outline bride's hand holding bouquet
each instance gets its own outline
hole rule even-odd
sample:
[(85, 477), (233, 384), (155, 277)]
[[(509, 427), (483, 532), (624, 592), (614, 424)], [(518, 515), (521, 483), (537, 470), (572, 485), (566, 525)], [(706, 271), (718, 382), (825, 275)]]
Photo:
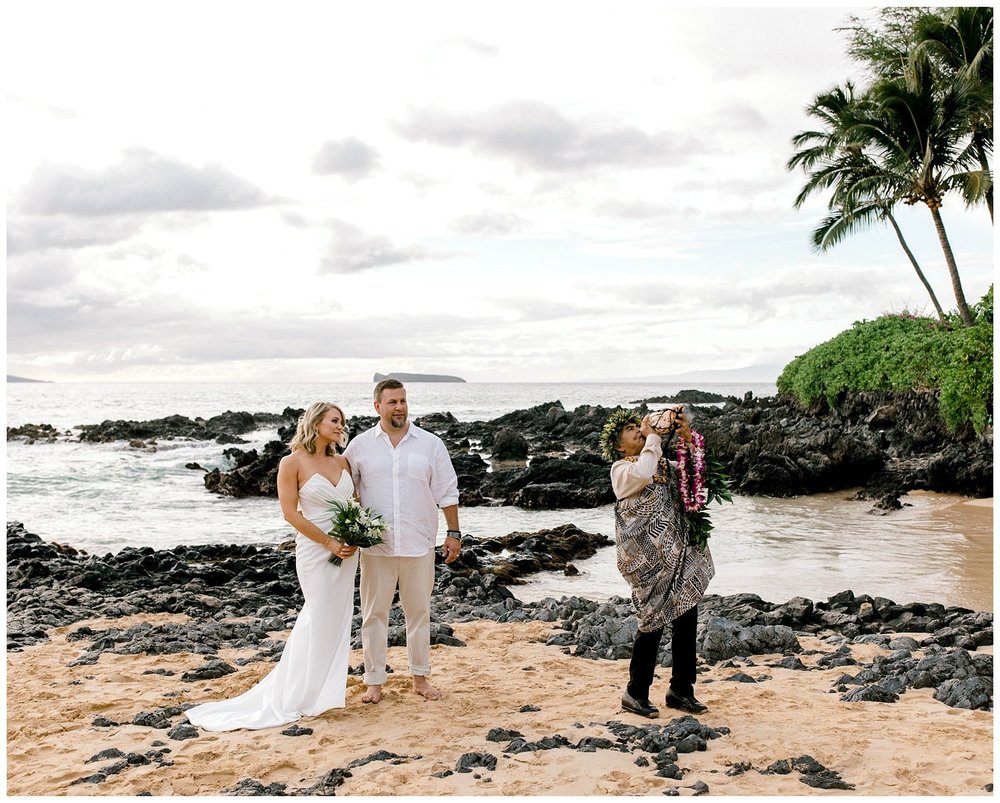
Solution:
[[(369, 508), (363, 507), (356, 499), (352, 498), (345, 501), (332, 501), (329, 509), (335, 513), (329, 535), (348, 547), (359, 548), (374, 546), (383, 542), (383, 536), (388, 527), (380, 516)], [(329, 558), (329, 562), (341, 566), (342, 558), (335, 554)]]

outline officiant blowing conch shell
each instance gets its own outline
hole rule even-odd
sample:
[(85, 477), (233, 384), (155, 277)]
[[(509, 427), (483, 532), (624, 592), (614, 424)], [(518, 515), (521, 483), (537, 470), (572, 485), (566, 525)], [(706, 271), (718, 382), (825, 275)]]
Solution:
[(665, 699), (666, 706), (697, 715), (708, 710), (695, 696), (696, 666), (697, 605), (715, 572), (710, 549), (690, 544), (689, 527), (680, 495), (676, 468), (663, 458), (662, 439), (674, 436), (690, 440), (689, 422), (680, 405), (645, 417), (632, 410), (617, 410), (605, 424), (600, 437), (601, 452), (612, 464), (610, 474), (615, 496), (615, 516), (617, 567), (631, 588), (639, 625), (629, 669), (629, 681), (621, 702), (623, 710), (653, 719), (660, 714), (649, 698), (661, 638), (666, 624), (671, 624), (672, 673)]

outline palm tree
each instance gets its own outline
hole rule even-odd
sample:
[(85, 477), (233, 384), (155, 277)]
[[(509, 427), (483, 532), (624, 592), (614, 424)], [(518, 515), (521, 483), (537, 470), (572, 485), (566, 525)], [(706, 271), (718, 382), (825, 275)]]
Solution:
[(900, 77), (909, 58), (915, 29), (922, 19), (932, 13), (928, 8), (908, 6), (886, 6), (873, 11), (864, 18), (853, 15), (848, 17), (848, 24), (837, 29), (847, 34), (847, 52), (850, 58), (860, 65), (873, 80)]
[[(868, 94), (871, 102), (857, 106), (857, 117), (846, 133), (848, 138), (865, 143), (866, 150), (879, 173), (873, 177), (869, 192), (877, 190), (881, 195), (910, 204), (924, 203), (929, 209), (947, 265), (961, 320), (968, 326), (973, 325), (973, 318), (966, 301), (955, 259), (940, 212), (945, 194), (955, 190), (962, 191), (967, 201), (975, 200), (976, 184), (969, 174), (981, 175), (974, 146), (967, 135), (967, 122), (979, 100), (968, 81), (958, 80), (949, 83), (943, 90), (935, 83), (929, 64), (925, 60), (914, 63), (907, 78), (879, 81)], [(985, 190), (984, 183), (978, 183), (979, 200)]]
[(933, 289), (908, 245), (892, 212), (893, 207), (900, 199), (882, 179), (881, 170), (865, 153), (864, 143), (853, 139), (849, 133), (859, 117), (859, 112), (867, 103), (865, 98), (856, 96), (853, 84), (849, 82), (843, 88), (838, 87), (817, 97), (806, 113), (822, 122), (823, 127), (819, 130), (801, 132), (793, 138), (793, 145), (799, 149), (787, 163), (788, 170), (799, 166), (810, 176), (795, 202), (795, 207), (799, 209), (809, 196), (818, 190), (833, 189), (828, 206), (831, 212), (812, 233), (813, 249), (826, 252), (848, 235), (877, 222), (887, 222), (891, 225), (902, 248), (919, 279), (927, 291), (940, 319), (945, 321), (945, 315)]
[(877, 222), (886, 222), (891, 225), (899, 243), (920, 281), (926, 289), (940, 321), (946, 322), (946, 315), (933, 289), (908, 245), (889, 204), (882, 201), (878, 201), (850, 206), (831, 207), (831, 214), (825, 218), (813, 233), (813, 245), (818, 250), (826, 250), (848, 234)]
[(920, 17), (915, 26), (915, 45), (911, 53), (911, 61), (927, 58), (936, 66), (940, 74), (937, 80), (944, 84), (953, 81), (968, 82), (967, 90), (976, 96), (977, 102), (971, 105), (967, 125), (982, 173), (975, 179), (985, 184), (981, 190), (973, 184), (968, 195), (985, 197), (990, 216), (993, 221), (993, 197), (992, 178), (988, 158), (993, 145), (993, 10), (990, 6), (976, 7), (959, 7), (946, 10), (941, 16), (931, 15)]

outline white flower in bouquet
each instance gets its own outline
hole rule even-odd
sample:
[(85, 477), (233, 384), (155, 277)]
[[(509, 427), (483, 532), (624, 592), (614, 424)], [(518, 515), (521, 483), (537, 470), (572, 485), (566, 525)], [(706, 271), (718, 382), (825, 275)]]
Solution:
[[(347, 545), (362, 548), (373, 546), (383, 542), (382, 536), (389, 528), (379, 515), (352, 498), (344, 502), (331, 500), (329, 508), (334, 514), (329, 534)], [(333, 554), (328, 561), (336, 565), (341, 565), (343, 559)]]

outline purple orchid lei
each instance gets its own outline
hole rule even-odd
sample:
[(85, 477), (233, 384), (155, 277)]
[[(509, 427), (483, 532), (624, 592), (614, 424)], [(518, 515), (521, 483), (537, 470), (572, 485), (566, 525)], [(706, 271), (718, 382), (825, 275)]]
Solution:
[(705, 549), (713, 527), (707, 507), (713, 502), (733, 502), (730, 484), (724, 465), (706, 449), (704, 437), (694, 430), (690, 430), (690, 440), (677, 439), (678, 484), (682, 502), (689, 527), (688, 542), (700, 549)]
[(689, 442), (679, 437), (677, 447), (677, 456), (680, 492), (685, 512), (690, 513), (702, 510), (708, 503), (708, 490), (705, 474), (705, 444), (703, 436), (695, 430), (691, 430), (691, 438)]

